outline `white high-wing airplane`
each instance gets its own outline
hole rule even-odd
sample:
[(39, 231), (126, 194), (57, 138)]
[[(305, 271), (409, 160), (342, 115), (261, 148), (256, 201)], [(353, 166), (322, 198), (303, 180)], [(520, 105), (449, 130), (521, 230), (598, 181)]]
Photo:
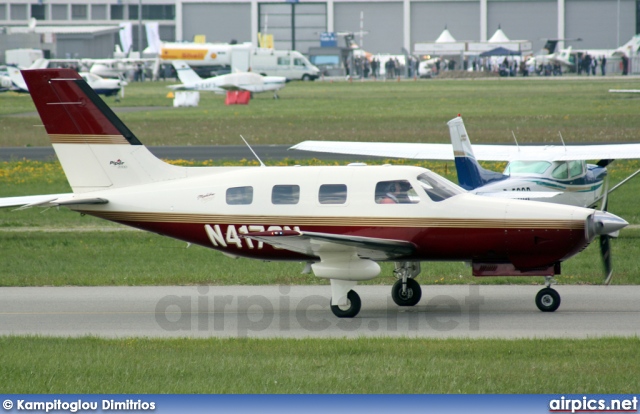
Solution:
[(361, 309), (361, 299), (353, 289), (359, 281), (375, 278), (380, 272), (379, 261), (394, 261), (397, 280), (392, 289), (392, 298), (400, 306), (415, 306), (421, 298), (421, 286), (415, 281), (422, 261), (469, 261), (475, 276), (497, 275), (546, 276), (548, 285), (536, 295), (536, 304), (541, 311), (555, 311), (561, 303), (559, 293), (549, 287), (550, 278), (560, 272), (561, 263), (581, 251), (598, 235), (608, 235), (626, 226), (627, 222), (610, 213), (580, 207), (484, 197), (471, 194), (427, 169), (407, 166), (247, 167), (183, 167), (169, 165), (153, 156), (76, 72), (66, 69), (24, 70), (25, 81), (34, 92), (31, 96), (73, 191), (69, 194), (0, 199), (0, 206), (64, 206), (72, 210), (222, 251), (227, 255), (266, 260), (302, 261), (319, 277), (329, 279), (331, 283), (331, 309), (337, 317), (354, 317)]
[[(607, 172), (605, 167), (616, 159), (640, 159), (640, 143), (621, 144), (565, 145), (476, 145), (472, 147), (462, 119), (459, 115), (448, 122), (452, 144), (363, 142), (331, 141), (307, 141), (294, 145), (291, 149), (307, 151), (410, 159), (455, 161), (460, 186), (477, 194), (494, 197), (535, 200), (586, 207), (595, 206), (602, 198)], [(486, 161), (508, 161), (504, 173), (486, 170), (478, 164), (477, 160)], [(607, 193), (610, 193), (640, 172), (636, 171)], [(587, 164), (585, 160), (599, 159), (596, 165)]]
[(278, 98), (277, 91), (283, 88), (286, 84), (286, 77), (276, 76), (262, 76), (256, 73), (250, 72), (239, 72), (203, 79), (184, 61), (173, 61), (172, 63), (182, 84), (169, 86), (169, 88), (176, 90), (194, 90), (211, 91), (223, 94), (229, 91), (248, 91), (252, 93), (257, 93), (270, 91), (274, 91), (274, 98)]
[[(527, 60), (527, 64), (532, 64), (537, 67), (542, 64), (552, 63), (553, 64), (559, 64), (564, 68), (568, 68), (575, 69), (576, 61), (575, 54), (590, 55), (592, 58), (599, 59), (603, 56), (608, 59), (615, 58), (619, 58), (623, 56), (630, 57), (636, 55), (640, 50), (640, 33), (632, 37), (629, 41), (615, 49), (574, 49), (570, 46), (567, 48), (555, 50), (552, 53), (535, 55)], [(557, 41), (552, 45), (555, 48)], [(545, 47), (551, 43), (549, 41)]]

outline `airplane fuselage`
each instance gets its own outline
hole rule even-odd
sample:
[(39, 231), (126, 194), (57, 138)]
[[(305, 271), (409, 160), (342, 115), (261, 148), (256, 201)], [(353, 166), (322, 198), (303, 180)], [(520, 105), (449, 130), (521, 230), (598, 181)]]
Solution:
[[(72, 194), (37, 196), (3, 201), (3, 206), (64, 206), (76, 211), (216, 249), (229, 255), (268, 260), (295, 260), (308, 262), (305, 268), (331, 283), (331, 310), (338, 317), (349, 318), (357, 315), (361, 307), (359, 295), (353, 289), (359, 281), (375, 278), (382, 271), (377, 261), (393, 261), (397, 280), (392, 287), (391, 297), (398, 306), (415, 306), (421, 299), (420, 284), (413, 279), (420, 273), (420, 261), (465, 261), (470, 263), (475, 276), (502, 275), (545, 276), (548, 280), (560, 272), (560, 262), (576, 254), (597, 236), (606, 237), (626, 226), (627, 222), (612, 214), (579, 207), (477, 196), (426, 169), (404, 166), (285, 167), (184, 167), (169, 165), (153, 155), (80, 77), (69, 69), (24, 71), (25, 80), (35, 92), (32, 97), (72, 189)], [(558, 293), (548, 287), (536, 294), (536, 305), (544, 312), (556, 311), (561, 301)]]
[[(404, 259), (420, 261), (439, 260), (512, 263), (519, 269), (530, 269), (549, 265), (570, 257), (589, 244), (585, 234), (585, 222), (592, 210), (563, 206), (546, 206), (542, 210), (537, 204), (515, 200), (508, 203), (459, 191), (442, 200), (425, 190), (424, 175), (434, 174), (419, 167), (349, 166), (345, 167), (319, 167), (211, 168), (211, 173), (197, 177), (96, 192), (91, 195), (109, 198), (109, 204), (73, 208), (77, 211), (219, 250), (231, 255), (271, 260), (313, 260), (317, 257), (275, 248), (267, 244), (244, 237), (247, 233), (284, 230), (305, 231), (394, 240), (408, 241), (416, 246), (415, 254)], [(395, 180), (409, 182), (413, 190), (407, 203), (381, 204), (376, 198), (376, 189), (380, 183)]]
[[(601, 198), (605, 188), (604, 183), (607, 173), (606, 168), (591, 164), (587, 164), (583, 161), (514, 161), (507, 166), (505, 173), (506, 179), (488, 184), (482, 187), (482, 192), (510, 191), (523, 192), (523, 200), (533, 200), (584, 207), (591, 206)], [(534, 197), (527, 197), (527, 192), (559, 192), (559, 194), (553, 197), (541, 199)], [(519, 169), (516, 165), (530, 165)], [(544, 169), (541, 173), (536, 173), (536, 169)]]

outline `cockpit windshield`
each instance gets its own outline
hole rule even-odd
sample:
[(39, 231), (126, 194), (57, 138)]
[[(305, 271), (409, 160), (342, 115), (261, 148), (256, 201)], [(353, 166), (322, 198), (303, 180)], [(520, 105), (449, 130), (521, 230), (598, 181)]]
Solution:
[(455, 195), (464, 193), (465, 190), (449, 181), (430, 171), (420, 174), (417, 178), (421, 186), (429, 197), (436, 202), (442, 201)]
[(513, 174), (544, 174), (547, 169), (551, 166), (551, 163), (546, 161), (511, 161), (507, 166), (504, 172), (504, 174), (508, 175)]

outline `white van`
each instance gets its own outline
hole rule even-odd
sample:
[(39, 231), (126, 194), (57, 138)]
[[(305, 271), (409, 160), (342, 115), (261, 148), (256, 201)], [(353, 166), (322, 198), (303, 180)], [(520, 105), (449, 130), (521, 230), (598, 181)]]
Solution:
[(270, 49), (255, 49), (251, 52), (250, 61), (250, 68), (252, 72), (258, 73), (267, 76), (283, 76), (290, 80), (301, 80), (308, 81), (317, 79), (320, 75), (320, 71), (317, 67), (310, 63), (306, 57), (297, 51), (281, 51)]

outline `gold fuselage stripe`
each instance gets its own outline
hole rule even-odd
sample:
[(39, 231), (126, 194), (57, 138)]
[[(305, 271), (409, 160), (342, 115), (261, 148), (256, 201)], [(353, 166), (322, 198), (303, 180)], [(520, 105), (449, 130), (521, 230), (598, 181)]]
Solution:
[(130, 143), (121, 135), (97, 135), (75, 134), (49, 134), (52, 144), (109, 144), (126, 145)]
[(273, 216), (241, 215), (215, 215), (168, 213), (128, 212), (85, 210), (78, 210), (82, 212), (112, 221), (206, 224), (227, 224), (307, 226), (318, 226), (379, 227), (436, 228), (481, 228), (504, 229), (544, 229), (557, 230), (561, 229), (578, 230), (584, 229), (585, 221), (577, 220), (531, 219), (468, 219), (404, 217), (328, 217), (306, 216)]

